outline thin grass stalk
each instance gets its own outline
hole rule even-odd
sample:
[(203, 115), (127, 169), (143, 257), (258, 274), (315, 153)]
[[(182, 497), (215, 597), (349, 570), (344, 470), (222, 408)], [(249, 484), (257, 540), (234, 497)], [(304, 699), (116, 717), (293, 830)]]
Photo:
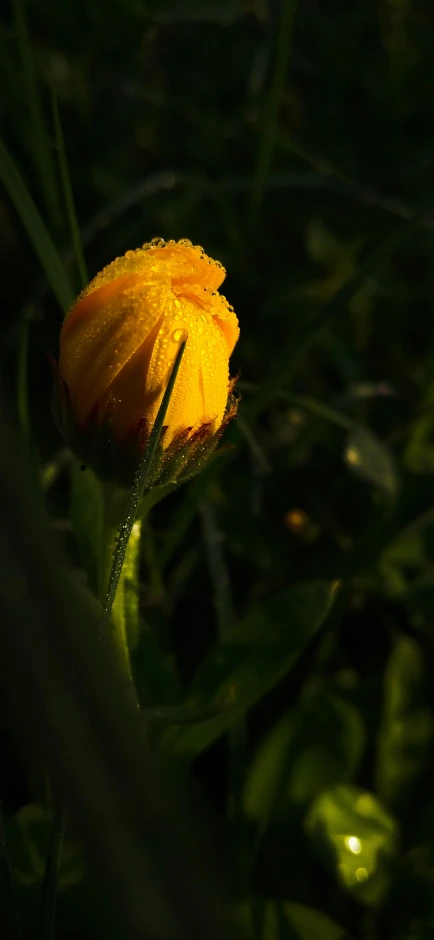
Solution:
[(58, 153), (61, 178), (66, 211), (71, 237), (72, 244), (79, 275), (81, 289), (87, 285), (89, 279), (83, 249), (82, 242), (71, 184), (68, 164), (58, 106), (56, 97), (53, 94), (52, 104), (56, 144)]
[(30, 156), (34, 163), (37, 177), (39, 181), (48, 218), (51, 226), (55, 229), (60, 228), (62, 217), (55, 168), (47, 132), (45, 126), (42, 105), (35, 71), (33, 51), (28, 29), (25, 0), (12, 0), (13, 17), (21, 64), (23, 89), (30, 116), (31, 132), (29, 142), (29, 148)]

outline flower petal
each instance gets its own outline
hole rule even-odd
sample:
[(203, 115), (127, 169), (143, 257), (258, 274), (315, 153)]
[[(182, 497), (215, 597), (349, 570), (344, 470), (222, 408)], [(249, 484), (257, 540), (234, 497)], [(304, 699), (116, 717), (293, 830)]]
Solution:
[(210, 316), (208, 325), (201, 337), (200, 350), (201, 355), (200, 364), (200, 378), (203, 400), (203, 422), (213, 421), (215, 431), (220, 426), (225, 412), (228, 397), (229, 381), (229, 368), (227, 344), (224, 336), (216, 323), (215, 318)]
[(183, 299), (179, 299), (172, 295), (171, 302), (166, 304), (164, 317), (157, 336), (147, 376), (147, 395), (154, 396), (158, 391), (158, 396), (149, 414), (150, 424), (154, 421), (172, 369), (175, 357), (184, 338), (186, 339), (186, 346), (164, 423), (169, 427), (165, 439), (166, 447), (177, 433), (189, 427), (197, 427), (203, 420), (203, 400), (200, 385), (200, 337), (197, 310), (193, 304)]
[(183, 239), (179, 242), (170, 241), (163, 247), (151, 247), (147, 249), (146, 254), (151, 263), (161, 263), (166, 266), (167, 274), (173, 281), (175, 285), (190, 284), (199, 285), (210, 290), (217, 290), (227, 275), (225, 269), (221, 263), (207, 256), (201, 246), (193, 246), (187, 239)]
[(155, 278), (147, 283), (135, 274), (121, 277), (90, 293), (77, 304), (64, 322), (60, 344), (60, 372), (68, 384), (77, 421), (81, 424), (149, 334), (159, 319), (166, 303), (166, 298), (171, 296), (170, 281), (164, 277)]

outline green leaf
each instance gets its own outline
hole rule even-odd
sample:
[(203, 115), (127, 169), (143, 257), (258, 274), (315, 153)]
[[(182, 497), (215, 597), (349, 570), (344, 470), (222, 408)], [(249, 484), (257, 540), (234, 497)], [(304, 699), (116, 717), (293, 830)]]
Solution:
[(369, 429), (358, 424), (352, 428), (347, 437), (344, 454), (345, 461), (350, 469), (357, 475), (383, 490), (389, 496), (395, 496), (398, 484), (394, 460), (386, 445), (379, 441)]
[(425, 554), (424, 539), (421, 532), (410, 529), (404, 534), (388, 543), (381, 554), (378, 564), (378, 570), (383, 582), (384, 591), (391, 597), (401, 597), (407, 594), (414, 579), (413, 575), (414, 571), (419, 571), (425, 563)]
[(244, 806), (247, 816), (258, 820), (281, 814), (289, 806), (305, 806), (324, 789), (351, 779), (358, 765), (364, 748), (365, 736), (362, 720), (356, 708), (339, 696), (321, 689), (301, 702), (294, 711), (279, 722), (261, 745), (252, 763), (247, 779), (244, 796)]
[(102, 535), (103, 519), (103, 497), (101, 484), (89, 468), (82, 470), (78, 460), (73, 458), (71, 470), (71, 490), (70, 517), (80, 556), (90, 584), (96, 595), (98, 591), (99, 561), (99, 548)]
[(398, 826), (394, 818), (372, 794), (355, 787), (342, 785), (325, 791), (318, 797), (308, 815), (306, 823), (308, 833), (317, 852), (343, 889), (353, 894), (362, 904), (373, 905), (380, 903), (390, 884), (390, 864), (398, 849)]
[[(41, 805), (34, 803), (23, 806), (6, 825), (6, 840), (10, 862), (15, 878), (20, 885), (27, 886), (41, 883), (44, 877), (46, 861), (50, 843), (52, 824), (51, 816)], [(85, 868), (80, 848), (76, 841), (67, 835), (62, 841), (58, 874), (58, 884), (61, 889), (70, 887), (79, 883), (83, 877)]]
[(187, 709), (198, 710), (217, 707), (217, 716), (192, 727), (183, 729), (169, 729), (162, 742), (169, 752), (193, 756), (201, 752), (226, 731), (288, 673), (301, 653), (324, 621), (331, 607), (337, 583), (313, 582), (291, 588), (254, 610), (219, 641), (204, 660), (193, 682), (185, 704)]
[(349, 935), (346, 930), (322, 912), (310, 907), (293, 902), (283, 902), (279, 900), (260, 898), (253, 898), (240, 905), (238, 909), (239, 919), (242, 924), (256, 940), (350, 940)]
[(62, 310), (66, 311), (71, 305), (74, 299), (74, 294), (65, 268), (62, 262), (53, 240), (35, 204), (13, 159), (2, 140), (0, 140), (0, 177), (15, 207), (30, 240), (34, 251), (39, 259), (48, 281), (57, 299)]
[(429, 677), (424, 654), (419, 644), (412, 637), (401, 636), (397, 640), (387, 666), (384, 678), (384, 698), (383, 713), (377, 748), (377, 764), (376, 777), (378, 794), (393, 807), (406, 804), (418, 779), (424, 771), (430, 757), (430, 746), (433, 736), (433, 717), (428, 704)]
[(403, 456), (403, 463), (411, 472), (422, 474), (434, 473), (434, 449), (433, 442), (434, 416), (433, 412), (434, 396), (434, 382), (429, 387), (420, 406), (422, 411), (420, 415), (413, 423), (409, 430), (408, 441)]

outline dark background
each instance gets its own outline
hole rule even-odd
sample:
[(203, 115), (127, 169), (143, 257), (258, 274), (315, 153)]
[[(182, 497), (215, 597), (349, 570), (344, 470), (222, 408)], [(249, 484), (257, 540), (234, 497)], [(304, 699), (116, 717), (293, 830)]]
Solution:
[[(248, 893), (302, 904), (328, 915), (354, 938), (416, 940), (434, 937), (433, 669), (434, 567), (434, 315), (434, 6), (422, 0), (153, 0), (93, 0), (57, 3), (27, 0), (26, 9), (34, 73), (29, 75), (19, 2), (2, 16), (0, 40), (0, 110), (4, 139), (65, 261), (76, 292), (81, 288), (63, 201), (51, 98), (56, 97), (89, 278), (117, 255), (155, 237), (192, 239), (227, 267), (223, 290), (239, 316), (241, 336), (232, 358), (232, 374), (239, 374), (240, 419), (227, 435), (234, 448), (217, 469), (182, 488), (154, 510), (145, 542), (140, 598), (144, 630), (154, 630), (171, 663), (175, 655), (181, 683), (187, 686), (218, 633), (292, 583), (341, 579), (341, 589), (325, 628), (307, 647), (292, 672), (255, 706), (231, 739), (221, 738), (193, 763), (200, 799), (208, 808), (236, 900)], [(51, 375), (45, 352), (57, 355), (61, 315), (5, 180), (0, 192), (1, 352), (4, 391), (40, 472), (53, 470), (53, 482), (42, 479), (54, 527), (79, 565), (68, 519), (68, 480), (62, 442), (51, 415)], [(1, 733), (0, 796), (18, 845), (16, 812), (36, 798), (5, 718)], [(345, 934), (288, 920), (263, 937), (338, 938)], [(350, 873), (344, 841), (355, 832), (361, 841), (359, 876)], [(88, 903), (73, 936), (103, 936)], [(373, 810), (359, 816), (356, 786), (377, 796)], [(28, 893), (37, 889), (42, 874), (26, 859), (16, 863), (28, 872)], [(63, 891), (79, 891), (80, 870)], [(231, 774), (233, 748), (239, 753), (235, 784)], [(275, 792), (271, 803), (264, 794), (272, 781)], [(253, 757), (260, 749), (262, 776)]]

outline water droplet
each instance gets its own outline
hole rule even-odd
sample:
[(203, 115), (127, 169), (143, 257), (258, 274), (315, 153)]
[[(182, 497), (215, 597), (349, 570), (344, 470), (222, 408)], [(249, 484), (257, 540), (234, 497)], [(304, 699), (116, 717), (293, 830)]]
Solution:
[(359, 451), (354, 447), (348, 447), (345, 453), (345, 456), (348, 463), (353, 466), (358, 466), (361, 462), (361, 457)]
[(174, 342), (182, 342), (186, 341), (188, 337), (188, 332), (184, 329), (178, 328), (172, 333), (172, 337), (171, 337)]
[(154, 272), (165, 273), (166, 273), (167, 269), (167, 265), (162, 262), (156, 262), (152, 265), (152, 269)]
[(360, 840), (355, 836), (350, 836), (345, 838), (345, 843), (347, 847), (352, 853), (357, 854), (361, 853), (362, 844)]

